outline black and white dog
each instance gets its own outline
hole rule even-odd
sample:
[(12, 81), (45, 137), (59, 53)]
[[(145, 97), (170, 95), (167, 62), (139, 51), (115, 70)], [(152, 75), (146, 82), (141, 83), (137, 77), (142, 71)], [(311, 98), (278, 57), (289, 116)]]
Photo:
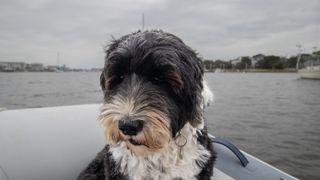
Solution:
[(80, 175), (78, 179), (86, 179), (149, 180), (153, 179), (158, 180), (190, 180), (195, 179), (208, 180), (213, 174), (213, 166), (216, 156), (204, 125), (203, 110), (213, 95), (203, 81), (203, 67), (202, 62), (195, 52), (184, 44), (182, 40), (171, 34), (162, 31), (154, 30), (152, 31), (138, 32), (127, 35), (113, 41), (106, 51), (106, 60), (104, 69), (101, 76), (101, 85), (104, 92), (104, 103), (101, 109), (100, 120), (105, 130), (107, 145)]

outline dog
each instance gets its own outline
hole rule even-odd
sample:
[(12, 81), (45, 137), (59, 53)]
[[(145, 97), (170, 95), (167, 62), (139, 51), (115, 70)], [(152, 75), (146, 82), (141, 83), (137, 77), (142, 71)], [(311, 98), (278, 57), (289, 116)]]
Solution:
[(174, 35), (160, 30), (151, 30), (149, 31), (140, 31), (126, 35), (113, 41), (106, 50), (105, 65), (100, 80), (101, 85), (104, 95), (104, 102), (101, 108), (100, 121), (104, 129), (107, 145), (80, 175), (78, 179), (95, 180), (101, 179), (134, 180), (188, 180), (197, 179), (206, 180), (212, 177), (216, 155), (204, 124), (203, 112), (213, 96), (203, 78), (204, 71), (202, 62), (198, 55), (180, 39)]

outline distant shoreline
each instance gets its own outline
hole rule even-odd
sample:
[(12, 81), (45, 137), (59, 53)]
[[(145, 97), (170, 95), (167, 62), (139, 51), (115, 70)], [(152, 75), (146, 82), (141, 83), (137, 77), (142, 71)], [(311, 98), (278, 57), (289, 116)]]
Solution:
[(228, 69), (224, 70), (218, 70), (217, 72), (215, 71), (205, 71), (205, 73), (297, 73), (297, 70), (295, 69), (276, 70), (266, 69), (255, 69), (239, 70), (233, 70)]
[(90, 72), (88, 73), (93, 72), (102, 72), (102, 69), (101, 71), (89, 70), (85, 70), (81, 71), (60, 71), (56, 72), (52, 71), (18, 71), (10, 72), (0, 71), (0, 73), (5, 73), (9, 74), (14, 73), (58, 73), (56, 74), (63, 73), (73, 73), (82, 72), (86, 73)]
[[(253, 69), (249, 70), (244, 70), (246, 71), (238, 70), (223, 70), (215, 72), (216, 71), (205, 71), (205, 73), (297, 73), (297, 70), (262, 70)], [(0, 73), (4, 73), (8, 74), (15, 73), (58, 73), (56, 74), (63, 73), (76, 73), (81, 72), (85, 73), (96, 72), (103, 72), (101, 71), (93, 71), (89, 70), (87, 71), (61, 71), (57, 72), (43, 71), (22, 71), (8, 72), (0, 71)]]

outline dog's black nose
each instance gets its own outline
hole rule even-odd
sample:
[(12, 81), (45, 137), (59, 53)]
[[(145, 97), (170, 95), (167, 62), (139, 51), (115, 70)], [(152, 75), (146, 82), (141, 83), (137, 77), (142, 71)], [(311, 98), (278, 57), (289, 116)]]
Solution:
[(140, 120), (120, 120), (118, 124), (118, 128), (122, 131), (123, 134), (131, 136), (136, 135), (140, 132), (143, 128), (144, 121)]

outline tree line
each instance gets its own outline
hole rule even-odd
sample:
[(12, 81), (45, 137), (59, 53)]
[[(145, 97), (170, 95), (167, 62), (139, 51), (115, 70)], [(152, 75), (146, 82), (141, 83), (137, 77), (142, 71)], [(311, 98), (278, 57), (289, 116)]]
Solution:
[[(292, 69), (296, 68), (297, 61), (298, 59), (298, 55), (289, 57), (284, 57), (272, 55), (268, 55), (258, 54), (251, 57), (247, 56), (240, 57), (236, 59), (227, 61), (221, 60), (210, 60), (208, 59), (204, 60), (204, 65), (206, 70), (210, 71), (214, 71), (216, 69), (240, 70), (251, 69), (256, 69), (277, 70)], [(315, 54), (320, 55), (320, 51), (316, 51), (311, 54), (304, 54), (304, 56), (312, 56), (312, 54)]]

